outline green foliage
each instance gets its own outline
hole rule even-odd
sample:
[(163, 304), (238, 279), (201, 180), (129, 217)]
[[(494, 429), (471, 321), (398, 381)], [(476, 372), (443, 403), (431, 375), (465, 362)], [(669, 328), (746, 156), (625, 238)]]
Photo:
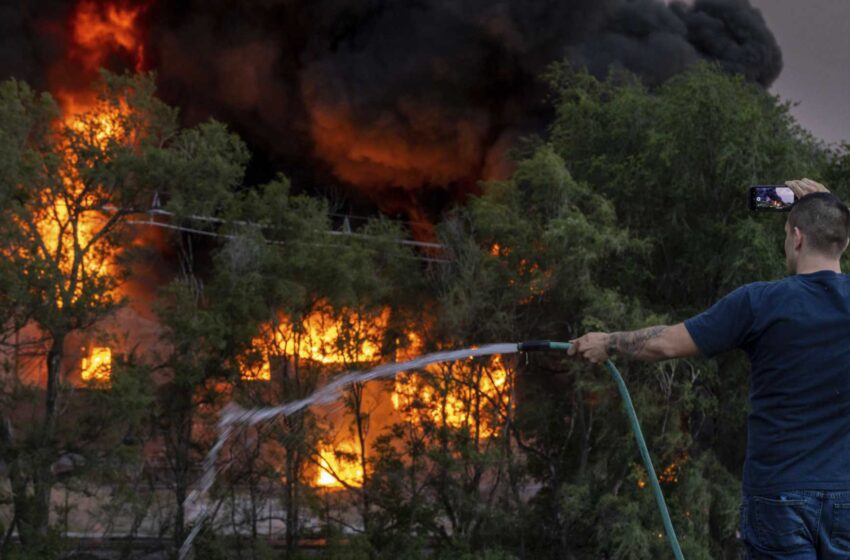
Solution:
[[(824, 162), (822, 148), (793, 122), (787, 105), (740, 78), (726, 76), (716, 66), (701, 64), (673, 78), (652, 94), (636, 82), (599, 81), (562, 67), (555, 75), (557, 120), (552, 124), (552, 144), (578, 179), (587, 181), (614, 203), (619, 223), (651, 241), (653, 249), (647, 261), (639, 263), (653, 272), (639, 283), (621, 282), (651, 297), (654, 305), (673, 306), (690, 313), (703, 308), (743, 282), (774, 277), (781, 272), (777, 236), (779, 220), (755, 219), (743, 210), (746, 187), (752, 184), (775, 184), (797, 176), (817, 176)], [(635, 278), (626, 270), (616, 267), (617, 278)]]

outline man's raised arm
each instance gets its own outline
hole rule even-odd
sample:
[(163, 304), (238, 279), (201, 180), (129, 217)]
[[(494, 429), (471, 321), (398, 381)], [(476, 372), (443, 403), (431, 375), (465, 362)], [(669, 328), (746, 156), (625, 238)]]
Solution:
[(672, 326), (659, 325), (633, 331), (608, 333), (592, 332), (570, 341), (574, 346), (567, 352), (571, 355), (577, 355), (593, 363), (604, 363), (611, 354), (642, 361), (656, 361), (673, 358), (699, 355), (699, 350), (683, 322)]

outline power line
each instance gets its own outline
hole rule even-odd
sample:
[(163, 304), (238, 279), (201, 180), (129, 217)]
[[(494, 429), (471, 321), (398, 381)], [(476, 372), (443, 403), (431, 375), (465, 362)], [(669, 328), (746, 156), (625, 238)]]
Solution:
[[(134, 212), (134, 214), (145, 214), (149, 216), (149, 220), (126, 220), (125, 223), (133, 225), (154, 227), (219, 238), (234, 239), (239, 236), (232, 234), (227, 234), (154, 220), (154, 216), (163, 216), (171, 218), (176, 218), (178, 214), (159, 208), (152, 208), (145, 211)], [(394, 243), (419, 249), (443, 251), (445, 246), (438, 243), (417, 241), (405, 239), (388, 239), (355, 232), (348, 229), (343, 231), (333, 230), (324, 231), (325, 235), (351, 237), (368, 241), (390, 241)], [(228, 221), (220, 218), (197, 215), (188, 215), (183, 218), (194, 221), (222, 224), (229, 223), (261, 229), (268, 229), (272, 226), (246, 221)], [(452, 260), (441, 258), (416, 255), (400, 257), (426, 262), (441, 263), (448, 263)], [(267, 244), (286, 245), (283, 241), (266, 240)], [(105, 210), (116, 211), (115, 207), (104, 207)]]

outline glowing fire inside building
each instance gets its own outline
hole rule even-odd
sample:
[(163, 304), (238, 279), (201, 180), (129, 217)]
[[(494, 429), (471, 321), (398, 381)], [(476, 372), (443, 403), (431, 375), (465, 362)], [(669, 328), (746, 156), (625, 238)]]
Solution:
[(353, 445), (346, 441), (333, 449), (323, 446), (319, 447), (319, 466), (317, 475), (314, 482), (316, 486), (331, 488), (355, 488), (363, 485), (363, 469), (358, 463)]
[[(379, 398), (392, 402), (392, 410), (373, 420), (377, 429), (389, 424), (395, 415), (406, 422), (471, 430), (477, 437), (487, 438), (498, 434), (509, 414), (510, 398), (509, 372), (498, 356), (486, 362), (469, 360), (448, 366), (433, 365), (420, 372), (401, 376)], [(254, 339), (253, 346), (261, 358), (253, 360), (244, 360), (240, 367), (242, 381), (272, 381), (273, 364), (297, 358), (320, 366), (355, 367), (376, 365), (381, 358), (379, 342), (385, 336), (390, 314), (389, 308), (372, 316), (363, 316), (346, 310), (332, 314), (328, 305), (322, 305), (298, 324), (281, 315), (276, 323), (263, 325), (261, 336)], [(321, 487), (340, 489), (362, 487), (364, 471), (356, 453), (362, 443), (354, 439), (344, 439), (331, 446), (323, 445), (318, 448), (318, 466), (314, 484)], [(397, 359), (422, 352), (415, 343)], [(409, 339), (417, 343), (418, 337), (411, 332)]]
[(92, 347), (89, 356), (82, 359), (81, 368), (81, 379), (84, 381), (108, 382), (110, 378), (112, 363), (112, 356), (110, 348), (106, 347)]
[(260, 352), (262, 359), (242, 368), (242, 378), (248, 380), (269, 380), (271, 376), (270, 361), (279, 358), (287, 359), (297, 356), (301, 359), (328, 365), (337, 364), (349, 365), (372, 362), (380, 357), (379, 341), (386, 327), (389, 310), (384, 310), (380, 315), (373, 317), (359, 317), (354, 313), (343, 311), (335, 315), (331, 313), (327, 305), (322, 305), (297, 325), (285, 316), (280, 316), (276, 323), (263, 325), (259, 336), (254, 339), (254, 349)]

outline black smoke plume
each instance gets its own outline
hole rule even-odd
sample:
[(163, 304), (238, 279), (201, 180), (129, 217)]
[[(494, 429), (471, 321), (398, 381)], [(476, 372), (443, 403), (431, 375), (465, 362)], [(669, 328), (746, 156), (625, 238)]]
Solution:
[[(697, 0), (691, 3), (636, 0), (261, 0), (238, 2), (221, 0), (146, 0), (143, 15), (146, 65), (157, 72), (164, 99), (181, 107), (188, 122), (214, 116), (228, 123), (276, 161), (283, 171), (314, 180), (321, 177), (365, 190), (389, 208), (436, 189), (464, 193), (480, 178), (504, 174), (504, 151), (517, 135), (536, 130), (542, 121), (546, 88), (539, 78), (549, 64), (565, 57), (601, 76), (617, 65), (638, 74), (649, 85), (657, 84), (699, 60), (710, 60), (767, 88), (778, 75), (782, 66), (780, 49), (760, 13), (746, 0)], [(50, 67), (60, 61), (74, 2), (5, 2), (0, 11), (0, 74), (16, 76), (44, 87)]]

